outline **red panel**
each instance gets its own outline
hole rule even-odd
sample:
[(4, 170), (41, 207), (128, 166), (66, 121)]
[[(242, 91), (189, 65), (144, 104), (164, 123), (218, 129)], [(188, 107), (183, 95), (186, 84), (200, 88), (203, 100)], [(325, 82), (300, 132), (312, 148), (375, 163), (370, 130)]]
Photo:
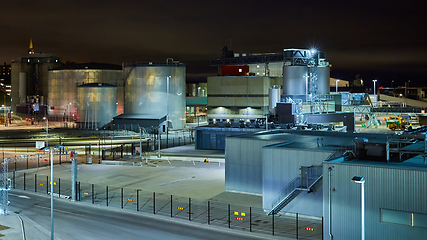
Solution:
[(249, 66), (248, 65), (236, 66), (224, 65), (222, 66), (221, 67), (221, 76), (243, 76), (248, 75), (249, 70)]

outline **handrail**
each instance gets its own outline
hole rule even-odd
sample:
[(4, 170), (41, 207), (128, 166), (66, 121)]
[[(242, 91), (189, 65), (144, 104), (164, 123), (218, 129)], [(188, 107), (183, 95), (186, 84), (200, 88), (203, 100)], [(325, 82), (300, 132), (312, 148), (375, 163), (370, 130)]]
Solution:
[(274, 197), (268, 202), (268, 205), (270, 205), (272, 210), (285, 198), (290, 194), (297, 188), (301, 185), (301, 177), (296, 177), (287, 185)]

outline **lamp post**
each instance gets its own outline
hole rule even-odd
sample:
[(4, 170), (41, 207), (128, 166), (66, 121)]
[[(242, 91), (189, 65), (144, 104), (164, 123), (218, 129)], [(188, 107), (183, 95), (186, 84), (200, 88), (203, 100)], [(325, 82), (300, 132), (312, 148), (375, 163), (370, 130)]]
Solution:
[(336, 82), (336, 94), (338, 91), (338, 82), (341, 80), (337, 79)]
[(361, 240), (365, 240), (365, 220), (364, 222), (365, 215), (365, 211), (364, 192), (364, 186), (365, 180), (363, 176), (354, 176), (351, 180), (351, 181), (356, 183), (361, 184)]
[(43, 117), (44, 120), (46, 120), (46, 146), (48, 146), (48, 118), (47, 117)]
[(377, 80), (376, 79), (371, 81), (375, 82), (374, 83), (374, 95), (376, 95), (376, 84)]
[(68, 127), (70, 113), (69, 106), (70, 108), (71, 104), (70, 102), (67, 106), (67, 122), (66, 126)]
[(60, 149), (64, 147), (62, 146), (56, 146), (55, 148), (51, 147), (45, 147), (39, 150), (50, 151), (51, 163), (51, 168), (50, 175), (51, 175), (50, 180), (51, 182), (50, 181), (51, 192), (50, 190), (51, 204), (50, 208), (51, 210), (51, 240), (54, 240), (54, 227), (53, 208), (53, 188), (54, 184), (53, 177), (53, 151), (56, 149)]

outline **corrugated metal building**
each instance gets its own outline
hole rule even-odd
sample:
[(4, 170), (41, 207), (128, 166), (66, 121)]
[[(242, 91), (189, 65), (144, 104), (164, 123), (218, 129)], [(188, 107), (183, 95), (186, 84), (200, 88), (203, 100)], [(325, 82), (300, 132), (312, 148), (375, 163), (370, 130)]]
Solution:
[[(334, 153), (337, 147), (322, 146), (316, 136), (301, 136), (291, 142), (267, 146), (262, 149), (262, 167), (263, 187), (262, 191), (263, 203), (263, 209), (269, 211), (274, 207), (273, 204), (275, 197), (292, 181), (296, 178), (301, 177), (301, 166), (320, 166), (324, 160)], [(313, 216), (322, 217), (322, 190), (321, 183), (316, 186), (312, 192), (303, 191), (299, 191), (294, 199), (282, 209), (283, 212), (298, 213)]]
[(361, 185), (350, 181), (355, 176), (363, 176), (365, 180), (365, 231), (366, 239), (426, 239), (427, 233), (427, 165), (414, 163), (414, 160), (397, 163), (385, 163), (356, 160), (344, 162), (342, 157), (324, 162), (323, 175), (323, 187), (324, 239), (341, 239), (352, 240), (361, 239)]

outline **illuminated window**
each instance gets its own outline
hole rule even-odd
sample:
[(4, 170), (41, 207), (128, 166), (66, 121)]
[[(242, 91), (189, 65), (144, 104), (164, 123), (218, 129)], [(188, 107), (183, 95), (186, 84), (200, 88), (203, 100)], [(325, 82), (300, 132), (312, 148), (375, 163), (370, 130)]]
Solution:
[(239, 72), (242, 72), (242, 69), (239, 69)]

